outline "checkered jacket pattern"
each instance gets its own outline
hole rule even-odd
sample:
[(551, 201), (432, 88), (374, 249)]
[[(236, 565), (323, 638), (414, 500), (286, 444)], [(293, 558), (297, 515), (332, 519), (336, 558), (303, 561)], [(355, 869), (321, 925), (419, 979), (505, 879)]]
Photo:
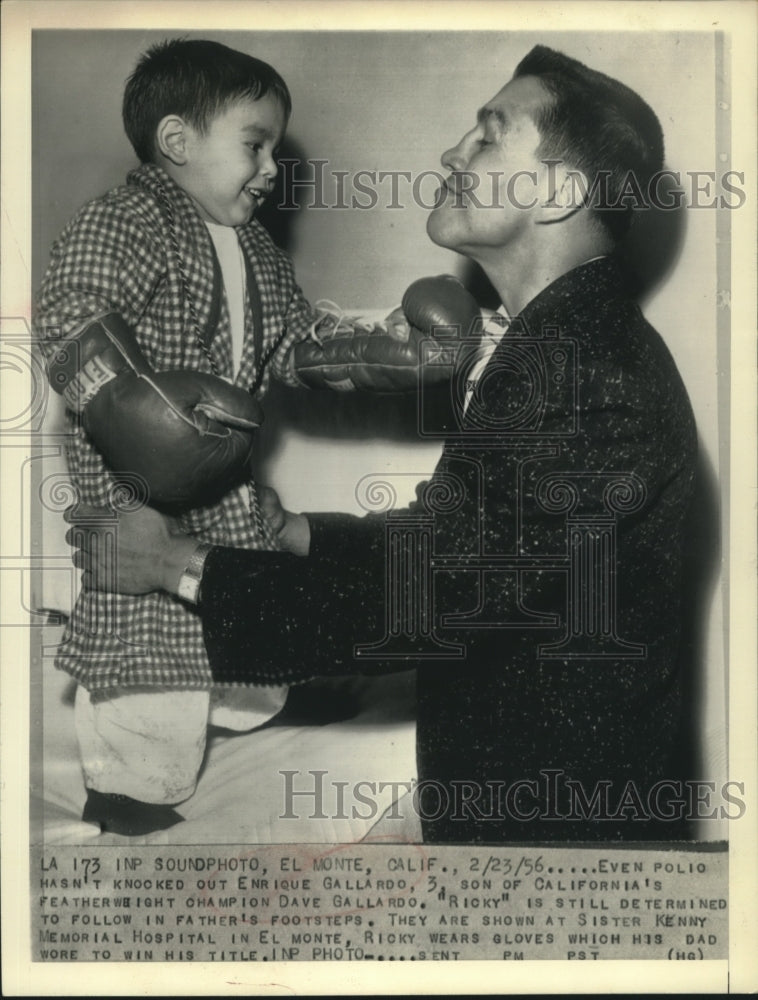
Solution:
[[(118, 312), (135, 331), (146, 358), (156, 370), (213, 370), (196, 332), (200, 334), (220, 375), (232, 379), (231, 337), (228, 310), (209, 234), (187, 195), (159, 167), (144, 164), (129, 174), (125, 185), (86, 205), (64, 230), (54, 247), (36, 304), (35, 332), (45, 353), (88, 318), (110, 311)], [(92, 692), (139, 686), (208, 689), (213, 686), (198, 615), (181, 601), (164, 594), (129, 596), (82, 592), (73, 611), (55, 663)], [(296, 284), (290, 257), (276, 247), (263, 227), (255, 220), (237, 230), (247, 267), (257, 286), (260, 311), (247, 304), (242, 359), (234, 384), (264, 394), (272, 374), (287, 384), (298, 384), (291, 367), (291, 346), (307, 335), (315, 315)], [(187, 512), (181, 519), (182, 528), (202, 541), (253, 549), (276, 549), (276, 538), (264, 523), (258, 532), (251, 514), (251, 488), (243, 484), (213, 505)], [(114, 480), (74, 414), (68, 413), (70, 436), (67, 451), (69, 470), (80, 501), (102, 507), (113, 496)], [(257, 311), (259, 327), (257, 352), (254, 333)]]

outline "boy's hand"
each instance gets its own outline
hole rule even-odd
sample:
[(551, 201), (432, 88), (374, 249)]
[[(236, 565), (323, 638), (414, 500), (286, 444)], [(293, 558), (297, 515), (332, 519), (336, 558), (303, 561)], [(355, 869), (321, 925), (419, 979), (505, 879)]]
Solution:
[(277, 493), (273, 488), (256, 483), (255, 488), (261, 511), (274, 533), (279, 534), (285, 526), (287, 517), (287, 512), (283, 507)]
[(74, 565), (83, 570), (82, 583), (84, 588), (130, 594), (142, 594), (162, 590), (176, 594), (180, 578), (198, 544), (197, 540), (185, 535), (172, 533), (170, 520), (148, 506), (131, 513), (114, 514), (107, 509), (79, 504), (65, 513), (65, 520), (73, 525), (66, 534), (66, 541), (75, 548)]
[(256, 489), (262, 513), (276, 534), (284, 550), (300, 556), (308, 556), (310, 545), (310, 526), (306, 516), (302, 514), (295, 514), (284, 509), (276, 491), (269, 487), (256, 484)]

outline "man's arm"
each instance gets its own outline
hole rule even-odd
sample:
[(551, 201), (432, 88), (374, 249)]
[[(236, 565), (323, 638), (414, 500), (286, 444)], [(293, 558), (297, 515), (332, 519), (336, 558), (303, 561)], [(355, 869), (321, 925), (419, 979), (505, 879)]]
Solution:
[(219, 683), (292, 683), (318, 677), (374, 672), (377, 664), (360, 661), (354, 654), (356, 645), (372, 642), (383, 636), (385, 613), (384, 581), (385, 577), (384, 534), (381, 522), (345, 514), (308, 515), (311, 548), (307, 559), (288, 553), (213, 548), (206, 557), (200, 592), (200, 608), (205, 642), (214, 678)]
[[(131, 513), (119, 514), (116, 526), (113, 518), (103, 519), (103, 510), (82, 503), (66, 511), (65, 520), (72, 525), (66, 536), (67, 542), (75, 548), (74, 565), (83, 570), (82, 584), (86, 589), (105, 590), (112, 589), (119, 593), (140, 594), (162, 591), (181, 597), (182, 576), (193, 559), (200, 579), (210, 546), (173, 529), (173, 521), (152, 508), (145, 507)], [(268, 487), (257, 485), (257, 493), (262, 512), (277, 534), (285, 552), (298, 556), (307, 556), (310, 545), (310, 526), (306, 516), (284, 510), (275, 491)], [(115, 532), (115, 546), (105, 542), (106, 532)], [(96, 527), (99, 520), (103, 527)]]
[[(104, 544), (105, 527), (92, 527), (99, 512), (80, 506), (66, 516), (73, 526), (66, 537), (77, 549), (73, 562), (84, 571), (83, 586), (132, 593), (160, 590), (188, 598), (187, 569), (194, 560), (193, 576), (199, 578), (198, 607), (214, 679), (219, 683), (290, 683), (322, 676), (368, 671), (353, 655), (355, 645), (381, 638), (384, 626), (384, 536), (382, 520), (341, 515), (294, 515), (281, 511), (281, 539), (301, 553), (242, 550), (199, 545), (195, 539), (172, 533), (169, 521), (150, 508), (119, 516), (114, 546)], [(274, 492), (265, 490), (264, 509), (274, 520)]]

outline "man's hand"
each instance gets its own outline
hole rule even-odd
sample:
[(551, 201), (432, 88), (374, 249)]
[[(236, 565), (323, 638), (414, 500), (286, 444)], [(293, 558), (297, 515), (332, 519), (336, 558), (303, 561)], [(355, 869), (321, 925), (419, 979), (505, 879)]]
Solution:
[(199, 542), (189, 536), (172, 533), (170, 520), (148, 506), (131, 513), (110, 514), (107, 510), (80, 504), (65, 513), (65, 520), (73, 525), (66, 534), (66, 541), (76, 549), (73, 559), (75, 566), (83, 570), (82, 584), (85, 589), (105, 590), (128, 594), (143, 594), (160, 590), (176, 594), (180, 577)]
[(276, 534), (284, 550), (300, 556), (307, 556), (310, 548), (310, 525), (305, 515), (293, 513), (284, 509), (278, 495), (274, 489), (256, 484), (256, 488), (262, 513)]

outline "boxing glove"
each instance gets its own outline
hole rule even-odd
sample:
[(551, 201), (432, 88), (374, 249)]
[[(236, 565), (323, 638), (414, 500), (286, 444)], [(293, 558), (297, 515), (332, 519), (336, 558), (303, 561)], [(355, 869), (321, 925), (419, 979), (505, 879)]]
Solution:
[(420, 378), (428, 385), (450, 379), (460, 338), (468, 336), (481, 317), (477, 302), (455, 277), (444, 275), (439, 277), (419, 279), (410, 286), (403, 297), (402, 311), (407, 323), (389, 324), (388, 331), (378, 327), (370, 329), (350, 319), (338, 318), (331, 328), (322, 320), (314, 328), (312, 338), (299, 342), (294, 349), (294, 369), (301, 383), (310, 388), (328, 388), (344, 391), (364, 389), (382, 392), (412, 391), (418, 388)]
[(410, 325), (428, 336), (439, 336), (453, 337), (459, 342), (481, 331), (481, 311), (478, 303), (458, 279), (450, 274), (418, 279), (409, 286), (402, 299), (402, 309)]
[(169, 509), (186, 509), (211, 503), (248, 476), (253, 446), (253, 432), (262, 422), (262, 409), (250, 394), (216, 376), (192, 371), (153, 372), (138, 344), (133, 331), (118, 313), (100, 316), (56, 346), (56, 351), (48, 356), (48, 375), (52, 388), (63, 396), (69, 408), (80, 414), (84, 428), (115, 474), (126, 472), (139, 475), (147, 485), (149, 504)]

